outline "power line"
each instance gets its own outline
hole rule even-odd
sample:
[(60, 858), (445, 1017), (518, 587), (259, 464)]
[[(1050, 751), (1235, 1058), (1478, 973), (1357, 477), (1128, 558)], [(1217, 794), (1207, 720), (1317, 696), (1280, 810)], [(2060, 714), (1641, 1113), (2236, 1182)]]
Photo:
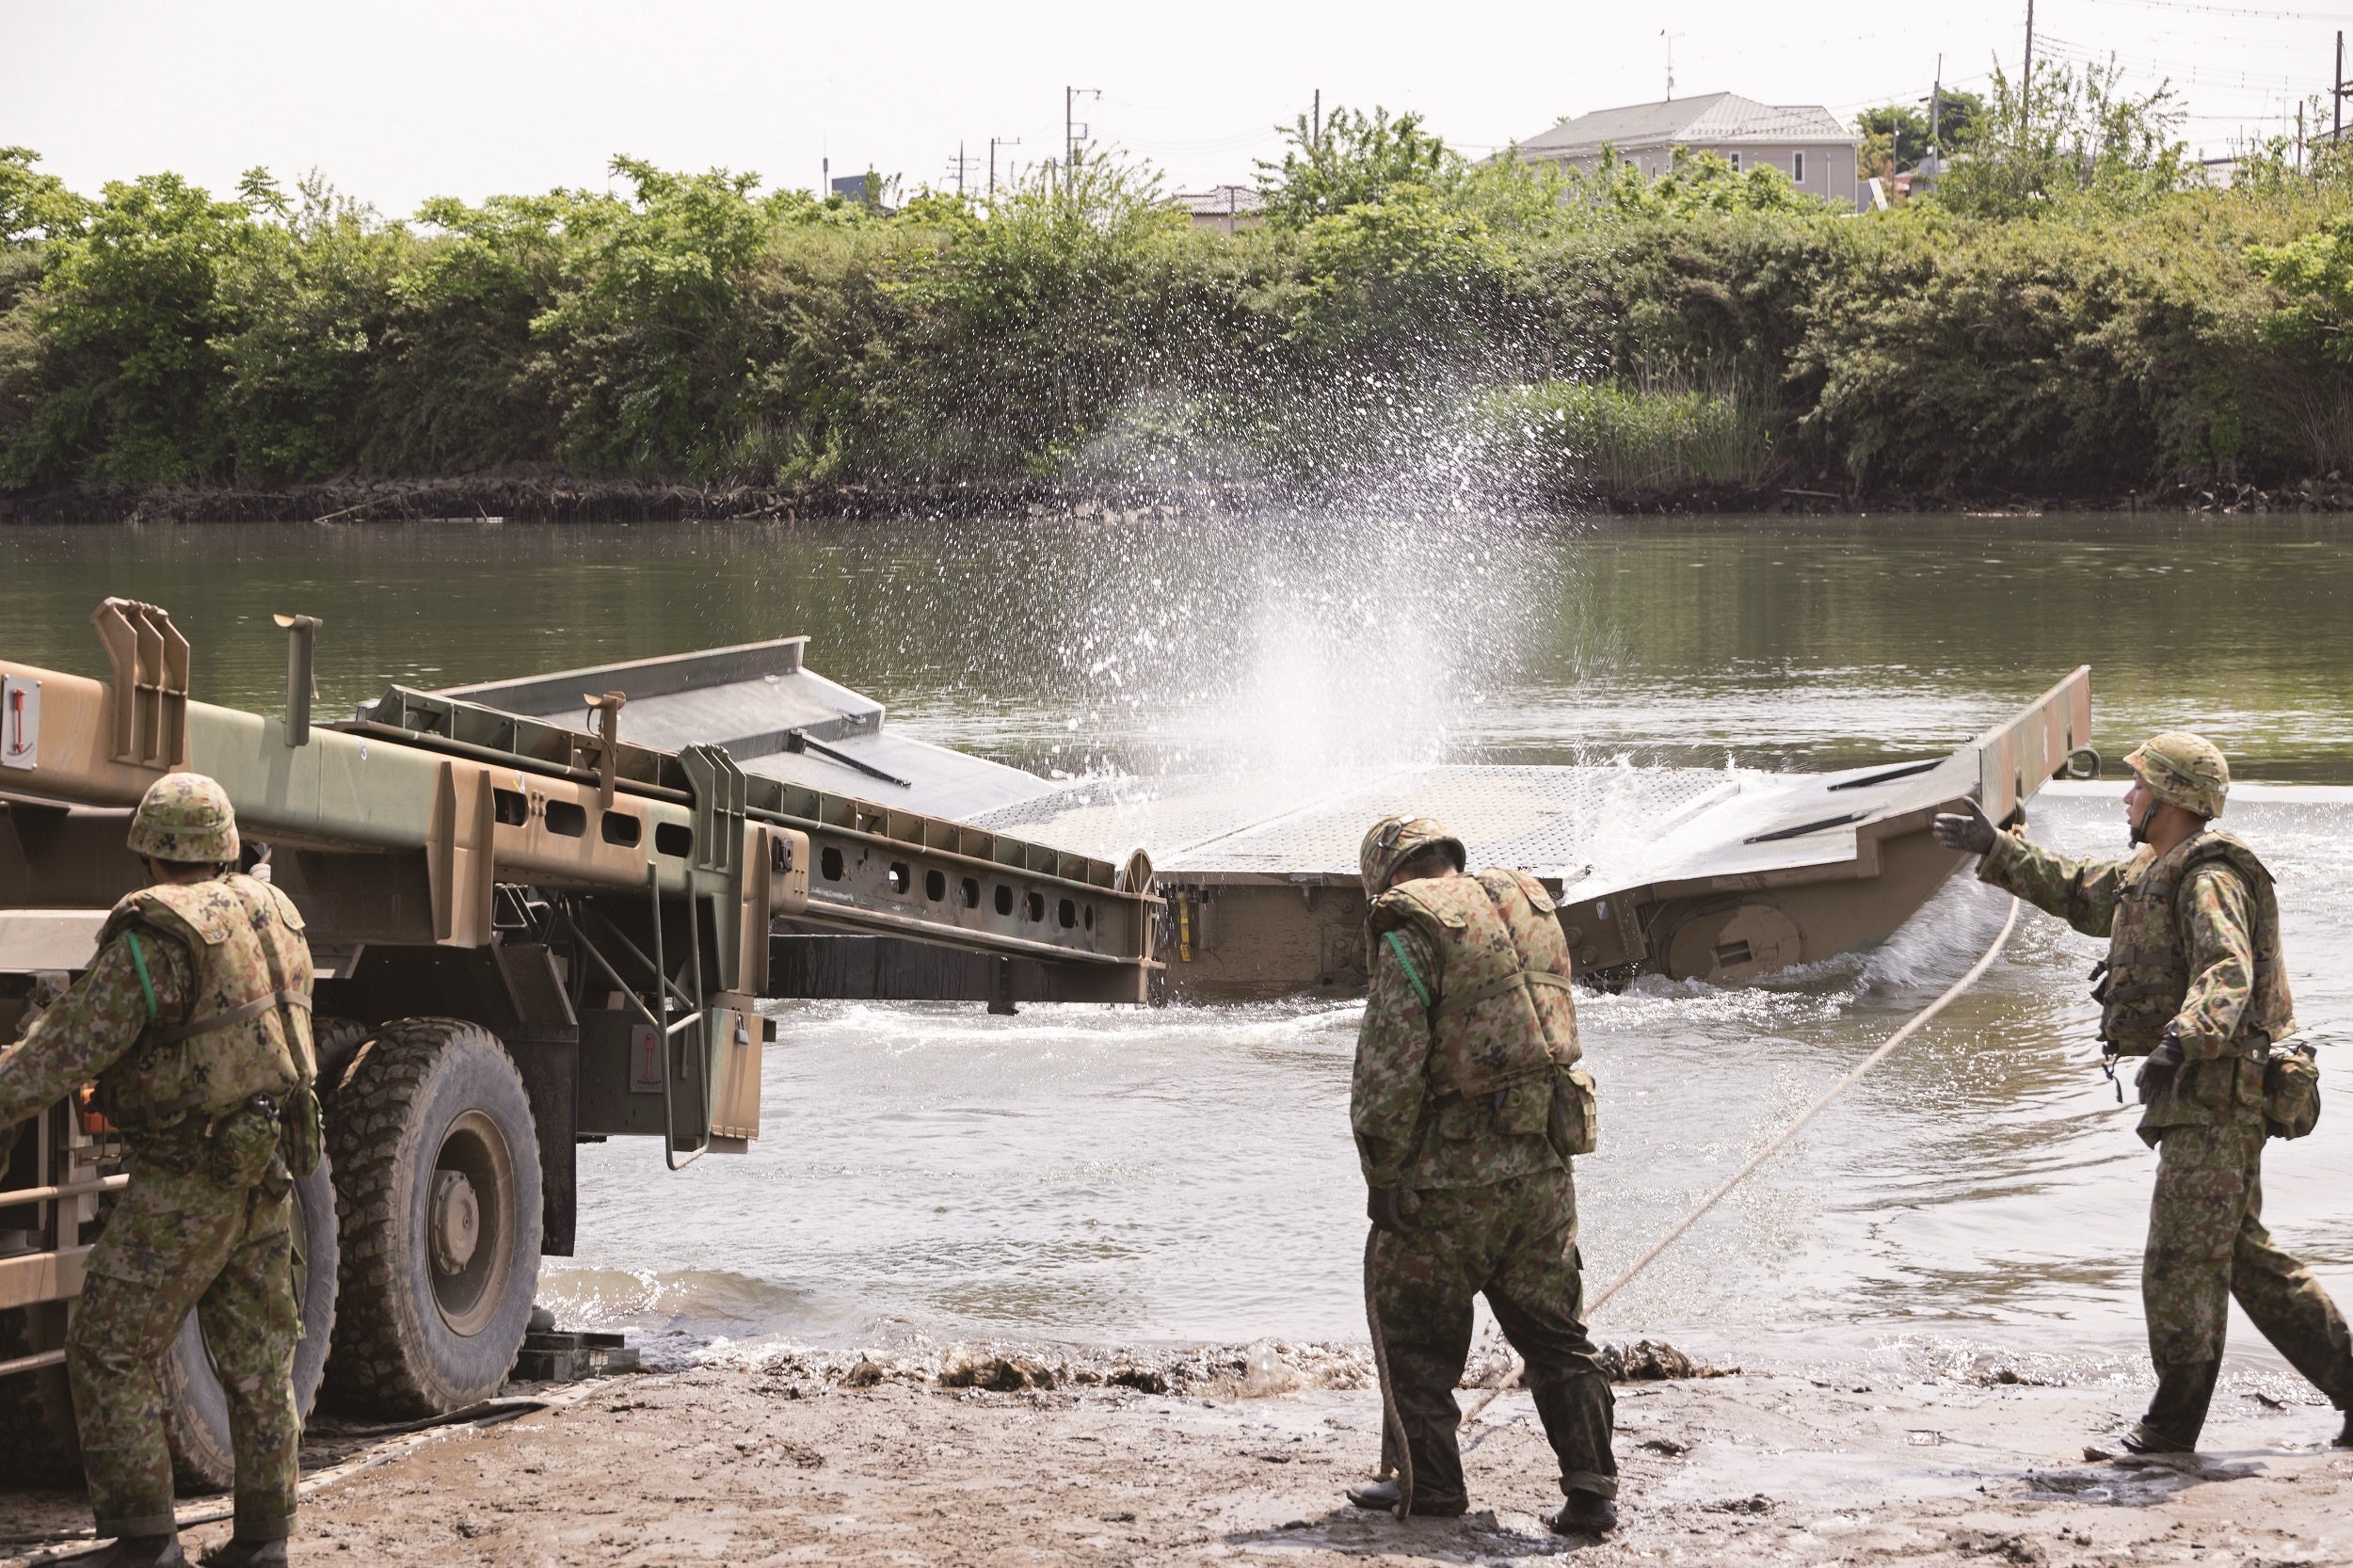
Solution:
[(2196, 0), (2082, 0), (2087, 4), (2125, 5), (2150, 8), (2298, 23), (2353, 21), (2353, 14), (2314, 11), (2290, 11), (2247, 7), (2208, 4)]

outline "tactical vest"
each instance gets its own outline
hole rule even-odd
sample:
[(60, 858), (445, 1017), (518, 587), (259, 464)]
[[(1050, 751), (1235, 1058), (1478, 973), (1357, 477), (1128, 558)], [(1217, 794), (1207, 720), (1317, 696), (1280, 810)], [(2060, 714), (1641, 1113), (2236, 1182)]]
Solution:
[(262, 1094), (280, 1097), (315, 1078), (311, 1018), (312, 968), (300, 914), (283, 891), (241, 873), (198, 883), (158, 885), (127, 896), (111, 912), (100, 945), (126, 932), (160, 933), (182, 943), (193, 962), (191, 1000), (184, 1017), (153, 1019), (132, 1050), (105, 1074), (101, 1086), (109, 1115), (126, 1130), (153, 1130), (192, 1117), (210, 1118)]
[(2283, 965), (2277, 902), (2271, 875), (2245, 843), (2225, 831), (2211, 828), (2141, 868), (2121, 891), (2112, 926), (2107, 973), (2097, 995), (2103, 1005), (2102, 1036), (2118, 1054), (2142, 1055), (2153, 1049), (2182, 1008), (2192, 978), (2178, 900), (2195, 869), (2217, 862), (2234, 870), (2247, 888), (2252, 911), (2253, 988), (2234, 1041), (2250, 1047), (2258, 1034), (2265, 1044), (2294, 1032), (2293, 1002)]
[(1411, 925), (1432, 942), (1438, 954), (1437, 974), (1417, 978), (1428, 990), (1433, 1037), (1428, 1074), (1428, 1094), (1438, 1106), (1490, 1098), (1531, 1079), (1544, 1081), (1548, 1105), (1551, 1072), (1579, 1061), (1569, 951), (1550, 897), (1531, 876), (1493, 868), (1477, 875), (1425, 879), (1400, 884), (1379, 897), (1369, 913), (1369, 932), (1376, 944), (1385, 932)]

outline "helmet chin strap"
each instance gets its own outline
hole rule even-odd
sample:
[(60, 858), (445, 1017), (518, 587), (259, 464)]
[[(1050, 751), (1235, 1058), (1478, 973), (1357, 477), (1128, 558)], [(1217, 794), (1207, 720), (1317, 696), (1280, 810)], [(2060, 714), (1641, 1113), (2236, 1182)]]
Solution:
[(2148, 841), (2148, 832), (2162, 803), (2153, 798), (2147, 808), (2137, 820), (2132, 823), (2130, 828), (2129, 844), (2136, 849)]

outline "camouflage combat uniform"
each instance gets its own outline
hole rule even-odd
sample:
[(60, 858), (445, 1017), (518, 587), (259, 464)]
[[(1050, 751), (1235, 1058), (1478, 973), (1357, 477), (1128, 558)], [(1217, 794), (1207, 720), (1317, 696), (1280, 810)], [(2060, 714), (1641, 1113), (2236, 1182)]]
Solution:
[[(1591, 1150), (1592, 1083), (1579, 1066), (1567, 953), (1548, 894), (1522, 872), (1496, 872), (1406, 882), (1384, 893), (1370, 911), (1369, 992), (1354, 1061), (1351, 1118), (1369, 1186), (1411, 1192), (1407, 1229), (1376, 1231), (1368, 1264), (1369, 1306), (1387, 1362), (1394, 1402), (1411, 1455), (1416, 1512), (1459, 1512), (1465, 1499), (1454, 1391), (1470, 1348), (1474, 1295), (1483, 1293), (1503, 1332), (1528, 1363), (1525, 1377), (1561, 1466), (1562, 1490), (1613, 1497), (1618, 1487), (1611, 1446), (1613, 1397), (1583, 1323), (1575, 1192), (1567, 1154)], [(1555, 1119), (1556, 1086), (1570, 1124)]]
[(2309, 1270), (2273, 1243), (2260, 1219), (2264, 1065), (2271, 1042), (2295, 1031), (2270, 876), (2248, 847), (2227, 832), (2209, 827), (2158, 858), (2146, 847), (2125, 860), (2073, 861), (2005, 832), (1979, 862), (1980, 878), (2112, 944), (2102, 990), (2103, 1037), (2119, 1056), (2146, 1056), (2173, 1026), (2185, 1062), (2171, 1087), (2147, 1106), (2138, 1132), (2161, 1156), (2144, 1260), (2144, 1303), (2153, 1359), (2162, 1368), (2220, 1361), (2231, 1297), (2287, 1360), (2342, 1408), (2353, 1405), (2353, 1347), (2345, 1320)]
[(168, 1536), (174, 1528), (162, 1362), (191, 1309), (199, 1312), (208, 1352), (226, 1392), (235, 1457), (235, 1535), (252, 1543), (285, 1537), (293, 1521), (300, 1424), (291, 1379), (299, 1320), (293, 1291), (290, 1180), (277, 1151), (277, 1126), (239, 1112), (253, 1095), (283, 1095), (309, 1078), (311, 1056), (307, 1005), (312, 972), (298, 916), (282, 893), (241, 874), (135, 893), (116, 907), (91, 968), (0, 1058), (0, 1127), (8, 1127), (96, 1079), (102, 1105), (124, 1130), (131, 1176), (86, 1263), (87, 1279), (68, 1334), (68, 1368), (99, 1536)]

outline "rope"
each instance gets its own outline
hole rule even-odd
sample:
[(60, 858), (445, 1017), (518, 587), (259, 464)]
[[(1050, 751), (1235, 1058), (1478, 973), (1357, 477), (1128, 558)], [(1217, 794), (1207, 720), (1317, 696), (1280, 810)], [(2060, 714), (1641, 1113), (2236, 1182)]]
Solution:
[[(1400, 1497), (1393, 1513), (1400, 1519), (1410, 1517), (1414, 1485), (1412, 1458), (1401, 1414), (1396, 1402), (1385, 1338), (1374, 1296), (1373, 1272), (1379, 1228), (1369, 1227), (1364, 1260), (1364, 1286), (1367, 1310), (1384, 1409), (1384, 1443), (1380, 1480), (1387, 1480), (1394, 1473), (1400, 1481)], [(1393, 1467), (1389, 1462), (1393, 1453), (1397, 1462)]]
[[(1594, 1298), (1585, 1313), (1588, 1320), (1727, 1195), (1802, 1130), (1813, 1119), (1974, 984), (1992, 965), (2011, 936), (2021, 905), (2014, 898), (1999, 934), (1975, 965), (1941, 995), (1905, 1023), (1847, 1076), (1821, 1096), (1688, 1214), (1617, 1279)], [(1515, 1356), (1512, 1369), (1497, 1384), (1487, 1388), (1462, 1416), (1462, 1425), (1468, 1426), (1497, 1398), (1516, 1384), (1527, 1368), (1524, 1359)]]

